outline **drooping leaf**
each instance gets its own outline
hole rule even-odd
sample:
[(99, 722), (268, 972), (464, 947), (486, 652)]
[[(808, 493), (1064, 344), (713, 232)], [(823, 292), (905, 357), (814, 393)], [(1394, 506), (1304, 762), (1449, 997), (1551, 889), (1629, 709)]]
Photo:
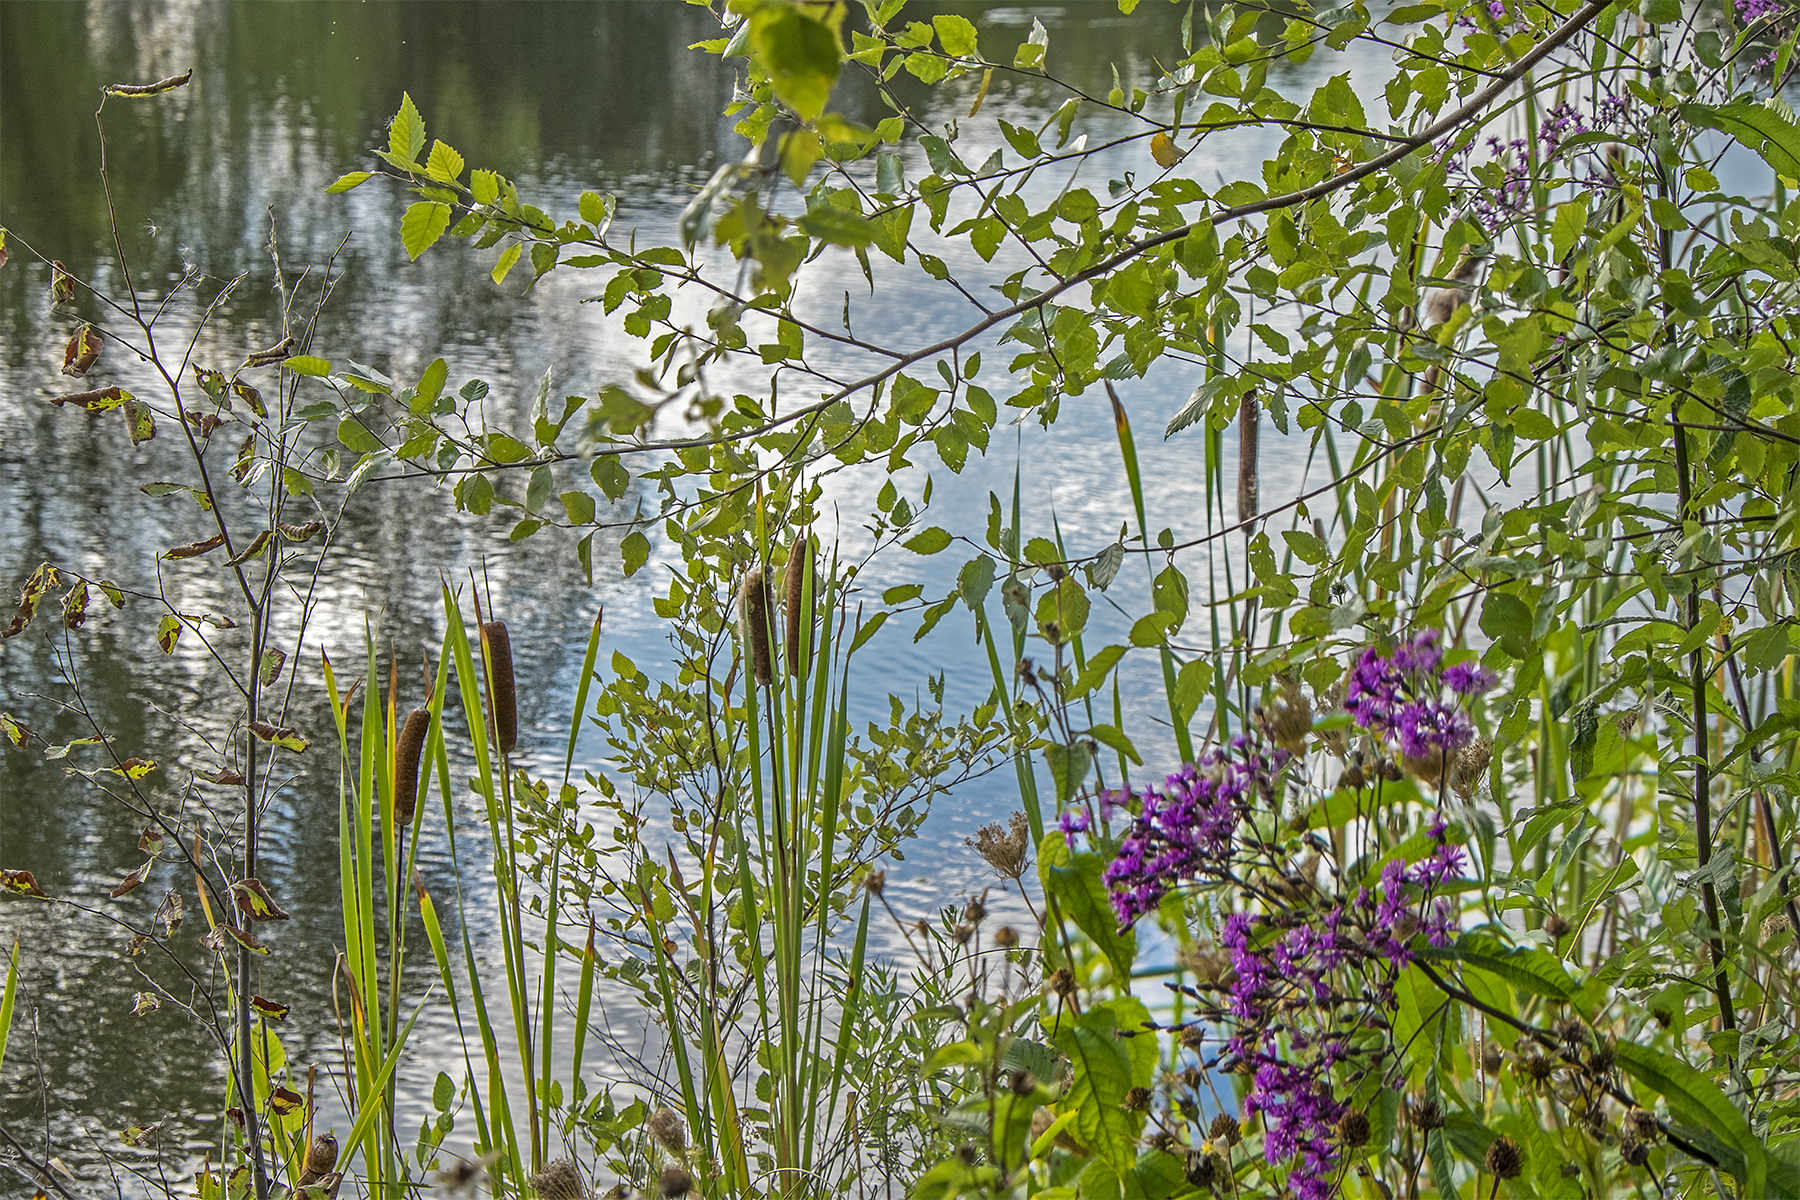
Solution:
[(144, 883), (157, 860), (150, 857), (138, 867), (126, 874), (110, 891), (111, 898), (118, 899), (126, 896)]
[(252, 921), (288, 920), (291, 915), (278, 905), (260, 880), (252, 877), (232, 882), (230, 889), (237, 907)]
[(305, 752), (309, 742), (296, 730), (288, 727), (280, 727), (264, 721), (254, 721), (249, 724), (250, 731), (261, 741), (297, 753)]
[(79, 377), (85, 374), (99, 358), (104, 340), (104, 336), (99, 329), (90, 323), (83, 323), (69, 339), (65, 347), (64, 360), (60, 373), (73, 377)]
[(40, 888), (31, 871), (22, 869), (14, 870), (0, 869), (0, 890), (17, 895), (38, 898), (47, 898), (47, 894)]

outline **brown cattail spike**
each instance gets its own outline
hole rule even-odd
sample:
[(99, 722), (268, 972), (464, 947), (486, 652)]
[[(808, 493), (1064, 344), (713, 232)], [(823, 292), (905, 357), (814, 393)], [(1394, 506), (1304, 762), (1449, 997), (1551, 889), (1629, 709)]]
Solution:
[(1238, 494), (1238, 514), (1240, 522), (1249, 522), (1258, 515), (1259, 480), (1258, 448), (1260, 421), (1260, 405), (1255, 393), (1251, 391), (1241, 399), (1238, 426), (1239, 450)]
[(394, 787), (394, 813), (396, 822), (402, 826), (409, 825), (415, 812), (422, 750), (431, 727), (431, 715), (428, 708), (418, 706), (407, 715), (400, 731), (396, 748)]
[(784, 574), (784, 598), (786, 621), (785, 655), (789, 674), (798, 679), (804, 677), (810, 656), (814, 617), (807, 595), (809, 587), (816, 589), (816, 574), (811, 538), (803, 534), (796, 538), (790, 550)]
[(501, 621), (490, 621), (481, 625), (480, 631), (490, 667), (490, 694), (491, 712), (490, 727), (503, 753), (510, 753), (517, 744), (517, 710), (513, 663), (507, 626)]
[(754, 566), (745, 576), (740, 597), (741, 629), (756, 684), (770, 686), (773, 681), (773, 662), (772, 629), (770, 619), (771, 598), (768, 583), (761, 566)]

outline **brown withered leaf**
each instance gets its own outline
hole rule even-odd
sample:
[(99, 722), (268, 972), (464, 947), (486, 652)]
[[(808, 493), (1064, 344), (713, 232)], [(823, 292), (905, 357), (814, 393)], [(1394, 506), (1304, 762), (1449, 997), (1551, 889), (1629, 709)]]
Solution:
[(85, 581), (78, 581), (63, 598), (63, 622), (66, 628), (72, 630), (80, 628), (85, 620), (89, 599), (88, 587)]
[(227, 566), (238, 566), (259, 556), (268, 549), (273, 538), (273, 532), (267, 529), (258, 532), (248, 545), (227, 560)]
[(125, 952), (128, 957), (134, 957), (143, 952), (153, 939), (147, 934), (137, 934), (128, 941)]
[(295, 729), (288, 727), (279, 727), (266, 722), (254, 721), (249, 723), (250, 730), (260, 741), (298, 753), (304, 752), (308, 745), (307, 739)]
[(129, 437), (134, 446), (152, 439), (155, 435), (155, 426), (154, 415), (149, 407), (132, 399), (127, 399), (124, 409)]
[(277, 904), (263, 883), (253, 877), (231, 883), (230, 888), (235, 902), (240, 911), (253, 921), (287, 920), (291, 916)]
[(204, 781), (226, 786), (238, 786), (245, 783), (245, 777), (239, 772), (225, 767), (209, 773), (205, 772), (199, 773), (197, 777)]
[(142, 1016), (159, 1009), (162, 1005), (162, 999), (154, 993), (148, 992), (139, 992), (134, 995), (134, 1000), (131, 1012), (132, 1016)]
[(60, 583), (60, 574), (55, 567), (46, 562), (41, 564), (28, 579), (22, 590), (17, 612), (6, 628), (0, 631), (0, 640), (15, 636), (22, 631), (34, 616), (42, 597)]
[(304, 1108), (305, 1102), (304, 1097), (291, 1089), (278, 1086), (272, 1090), (269, 1099), (270, 1109), (278, 1116), (284, 1116)]
[(28, 870), (10, 870), (0, 869), (0, 890), (23, 896), (39, 898), (47, 898), (47, 894), (40, 888), (32, 872)]
[(255, 465), (255, 434), (254, 430), (243, 439), (229, 473), (235, 481), (241, 484), (245, 483)]
[(81, 377), (92, 367), (100, 355), (105, 336), (92, 323), (83, 323), (69, 339), (65, 347), (64, 358), (61, 374), (72, 377)]
[(279, 523), (277, 528), (284, 538), (290, 542), (297, 543), (307, 542), (324, 529), (324, 522), (319, 519), (313, 519), (301, 524)]
[(267, 409), (260, 392), (256, 387), (239, 377), (233, 377), (230, 383), (230, 391), (260, 418), (267, 416)]
[(191, 558), (206, 554), (224, 544), (223, 534), (216, 534), (210, 537), (165, 551), (163, 557), (170, 560), (178, 560)]
[(251, 1006), (255, 1011), (268, 1020), (277, 1021), (284, 1021), (290, 1012), (290, 1007), (256, 994), (252, 994), (250, 1001)]
[(245, 367), (264, 367), (279, 364), (289, 356), (294, 342), (293, 336), (283, 337), (281, 342), (268, 349), (255, 352), (247, 357)]
[(216, 402), (228, 403), (228, 383), (225, 376), (217, 370), (204, 368), (195, 363), (192, 368), (196, 381), (208, 397)]
[(73, 405), (80, 407), (90, 412), (102, 412), (123, 406), (134, 399), (133, 394), (118, 385), (86, 391), (62, 394), (52, 397), (51, 403), (59, 407)]
[(246, 949), (259, 954), (270, 954), (269, 948), (261, 942), (249, 931), (227, 923), (220, 923), (201, 940), (203, 946), (214, 951), (223, 952), (234, 942)]
[(144, 883), (157, 860), (153, 857), (147, 859), (142, 865), (127, 874), (110, 892), (111, 898), (118, 899), (126, 896)]
[(180, 893), (170, 888), (165, 894), (155, 916), (154, 920), (163, 926), (165, 938), (171, 936), (180, 928), (184, 920), (184, 906)]
[(160, 853), (164, 840), (164, 836), (160, 829), (154, 826), (146, 826), (140, 833), (138, 841), (138, 849), (142, 852), (152, 855)]
[(53, 260), (51, 264), (52, 270), (51, 293), (51, 303), (53, 307), (69, 303), (75, 298), (76, 288), (74, 277), (60, 260)]
[(200, 413), (189, 411), (186, 415), (186, 419), (195, 429), (199, 437), (204, 440), (208, 438), (224, 423), (224, 419), (213, 413)]

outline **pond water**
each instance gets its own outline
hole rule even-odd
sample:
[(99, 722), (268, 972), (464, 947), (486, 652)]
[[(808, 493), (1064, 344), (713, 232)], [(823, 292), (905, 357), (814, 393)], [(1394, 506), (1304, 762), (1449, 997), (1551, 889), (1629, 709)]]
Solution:
[[(505, 171), (547, 211), (572, 211), (583, 188), (617, 192), (622, 226), (668, 242), (693, 191), (743, 144), (719, 113), (733, 90), (730, 71), (686, 46), (712, 32), (706, 12), (664, 0), (589, 4), (180, 0), (5, 0), (0, 14), (0, 224), (116, 293), (92, 111), (103, 82), (150, 80), (194, 67), (192, 86), (155, 102), (108, 105), (109, 164), (134, 280), (157, 295), (191, 265), (209, 277), (202, 293), (247, 270), (198, 345), (222, 364), (276, 340), (278, 305), (266, 246), (273, 223), (286, 266), (321, 265), (347, 232), (343, 280), (319, 321), (317, 353), (371, 363), (404, 380), (441, 354), (453, 374), (492, 382), (494, 403), (523, 410), (545, 370), (568, 392), (627, 377), (642, 349), (584, 298), (599, 285), (563, 271), (529, 294), (487, 281), (488, 257), (447, 246), (409, 263), (396, 234), (406, 197), (375, 182), (345, 197), (322, 194), (336, 175), (364, 164), (405, 88), (438, 134), (475, 164)], [(256, 989), (293, 1005), (285, 1036), (291, 1058), (319, 1065), (323, 1095), (338, 1051), (329, 981), (338, 942), (335, 758), (316, 664), (320, 650), (354, 674), (369, 619), (406, 662), (435, 651), (442, 628), (438, 581), (482, 570), (510, 625), (521, 677), (540, 683), (520, 696), (527, 766), (548, 768), (572, 703), (588, 624), (604, 603), (606, 642), (649, 670), (668, 659), (667, 637), (650, 609), (653, 571), (626, 581), (603, 535), (590, 586), (569, 543), (548, 535), (513, 544), (503, 523), (456, 516), (448, 494), (413, 485), (369, 487), (350, 510), (309, 636), (291, 718), (319, 747), (272, 805), (262, 878), (294, 918), (276, 932)], [(0, 867), (29, 868), (53, 895), (91, 897), (94, 913), (0, 898), (0, 948), (22, 941), (22, 1000), (0, 1083), (0, 1127), (37, 1151), (47, 1142), (90, 1189), (116, 1190), (102, 1162), (127, 1127), (164, 1123), (165, 1167), (179, 1174), (217, 1133), (192, 1117), (219, 1107), (217, 1058), (177, 1009), (129, 1015), (140, 981), (111, 916), (144, 922), (179, 873), (167, 862), (133, 895), (114, 904), (106, 892), (136, 862), (140, 821), (34, 752), (0, 752)], [(11, 593), (41, 560), (62, 562), (154, 591), (159, 549), (205, 535), (191, 506), (143, 495), (133, 485), (170, 450), (157, 441), (133, 451), (116, 424), (49, 406), (68, 318), (48, 310), (48, 271), (16, 247), (0, 278), (0, 592)], [(87, 734), (67, 680), (121, 745), (155, 747), (173, 780), (229, 728), (211, 709), (201, 649), (186, 641), (165, 658), (127, 610), (64, 638), (53, 621), (0, 645), (0, 703), (52, 743)], [(933, 524), (980, 529), (991, 490), (1006, 495), (1020, 470), (1030, 536), (1061, 530), (1073, 552), (1090, 554), (1115, 539), (1130, 510), (1104, 394), (1068, 399), (1057, 427), (997, 431), (990, 454), (957, 477), (929, 463), (899, 481), (914, 498), (934, 474)], [(1128, 85), (1177, 42), (1179, 10), (1157, 4), (1127, 23), (1109, 2), (952, 6), (975, 20), (990, 54), (1023, 40), (1036, 18), (1050, 30), (1052, 69), (1104, 93), (1115, 62)], [(889, 896), (900, 911), (921, 916), (992, 881), (963, 838), (1017, 804), (1009, 773), (997, 773), (938, 799), (924, 836), (890, 873)], [(1195, 381), (1177, 364), (1125, 390), (1148, 480), (1151, 526), (1193, 527), (1206, 506), (1200, 438), (1159, 436)], [(910, 697), (941, 671), (951, 712), (984, 699), (990, 682), (964, 613), (919, 643), (891, 628), (864, 655), (863, 677)], [(921, 345), (962, 328), (973, 316), (907, 270), (884, 269), (857, 332), (891, 345)], [(456, 1049), (449, 1009), (429, 1006), (400, 1080), (404, 1099), (418, 1105)], [(1124, 699), (1149, 765), (1169, 765), (1156, 667), (1146, 658)], [(1037, 82), (1000, 80), (984, 103), (1020, 125), (1040, 126), (1063, 97)], [(873, 586), (923, 579), (928, 597), (946, 591), (956, 562), (895, 554), (872, 567)], [(1309, 471), (1305, 445), (1264, 438), (1263, 494), (1291, 496)], [(1188, 160), (1207, 183), (1259, 159), (1266, 146), (1246, 137)], [(850, 545), (882, 479), (866, 474), (832, 482)], [(941, 126), (969, 112), (974, 80), (930, 95), (926, 122)], [(855, 269), (804, 298), (831, 325), (847, 291), (867, 291)], [(421, 847), (421, 875), (438, 896), (454, 888), (455, 867), (437, 842)], [(1003, 251), (993, 264), (955, 258), (950, 267), (978, 290), (1022, 264)], [(1083, 172), (1095, 194), (1148, 151), (1139, 141)], [(171, 593), (195, 608), (229, 603), (166, 567)], [(879, 118), (872, 92), (849, 79), (840, 98), (852, 117)], [(1123, 640), (1123, 612), (1099, 603), (1089, 637)], [(1131, 561), (1116, 586), (1126, 607), (1141, 606), (1141, 566)], [(629, 1041), (642, 1018), (620, 999), (606, 1021)], [(1225, 562), (1189, 555), (1182, 564), (1197, 583)], [(1283, 82), (1310, 88), (1328, 64), (1318, 59)], [(423, 969), (408, 984), (411, 1005), (436, 981)], [(196, 311), (183, 300), (169, 325), (191, 330)], [(1386, 64), (1371, 60), (1356, 75), (1379, 82)], [(486, 857), (465, 852), (464, 871), (485, 871)], [(29, 1191), (0, 1173), (0, 1197)], [(583, 745), (580, 766), (597, 767), (598, 746)], [(886, 709), (874, 693), (861, 699), (869, 716)], [(474, 913), (478, 944), (492, 914)]]

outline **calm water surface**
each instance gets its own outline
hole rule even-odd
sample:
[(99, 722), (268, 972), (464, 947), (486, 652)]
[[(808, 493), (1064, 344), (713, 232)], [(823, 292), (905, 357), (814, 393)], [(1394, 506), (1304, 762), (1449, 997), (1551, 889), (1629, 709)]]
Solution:
[[(100, 84), (196, 70), (191, 87), (161, 101), (108, 106), (109, 153), (126, 247), (138, 285), (156, 293), (191, 265), (210, 276), (203, 295), (240, 270), (251, 273), (200, 341), (222, 364), (277, 339), (278, 311), (266, 246), (272, 219), (286, 265), (321, 264), (346, 232), (345, 275), (318, 329), (318, 353), (372, 363), (405, 380), (442, 354), (456, 381), (478, 375), (494, 384), (493, 403), (522, 411), (546, 368), (567, 392), (627, 376), (642, 349), (583, 299), (600, 285), (564, 271), (527, 296), (487, 282), (490, 257), (447, 247), (410, 264), (397, 243), (403, 196), (375, 182), (346, 197), (323, 196), (324, 184), (365, 161), (406, 88), (432, 128), (477, 165), (501, 169), (548, 211), (570, 211), (584, 187), (617, 192), (622, 226), (666, 242), (695, 188), (744, 146), (719, 114), (733, 87), (717, 60), (685, 49), (711, 32), (705, 13), (665, 0), (550, 3), (247, 3), (224, 0), (0, 0), (0, 222), (79, 274), (122, 292), (109, 250), (92, 111)], [(484, 569), (520, 656), (522, 744), (547, 772), (573, 699), (588, 622), (604, 602), (608, 643), (651, 671), (670, 656), (645, 579), (619, 579), (611, 546), (598, 541), (591, 587), (568, 544), (546, 535), (515, 545), (502, 524), (455, 516), (447, 493), (370, 488), (350, 511), (309, 635), (292, 718), (317, 745), (271, 806), (262, 878), (294, 918), (278, 930), (256, 989), (293, 1005), (284, 1038), (293, 1061), (316, 1064), (329, 1094), (338, 1053), (329, 978), (338, 942), (335, 761), (316, 666), (320, 650), (354, 673), (369, 619), (406, 662), (435, 651), (442, 631), (439, 578)], [(22, 1002), (0, 1083), (0, 1126), (37, 1149), (45, 1140), (89, 1185), (115, 1191), (101, 1163), (126, 1127), (163, 1122), (167, 1169), (179, 1173), (218, 1134), (191, 1117), (219, 1107), (217, 1057), (177, 1009), (129, 1016), (140, 980), (107, 913), (144, 922), (165, 889), (184, 885), (170, 862), (124, 902), (103, 896), (137, 861), (138, 822), (53, 762), (11, 750), (0, 754), (0, 867), (29, 867), (49, 892), (98, 898), (94, 914), (0, 898), (0, 946), (22, 940)], [(172, 451), (162, 439), (133, 452), (115, 424), (48, 406), (68, 319), (47, 310), (48, 273), (17, 250), (0, 277), (0, 593), (9, 593), (44, 559), (153, 588), (159, 549), (205, 535), (191, 506), (144, 497), (133, 485)], [(65, 710), (71, 673), (96, 717), (125, 747), (159, 754), (165, 783), (204, 763), (228, 726), (212, 718), (205, 659), (190, 643), (164, 658), (141, 623), (100, 613), (73, 639), (47, 635), (53, 621), (0, 645), (0, 702), (53, 742), (88, 732)], [(933, 524), (979, 529), (990, 489), (1006, 495), (1018, 464), (1027, 497), (1027, 536), (1061, 530), (1073, 552), (1090, 554), (1116, 538), (1129, 510), (1103, 395), (1067, 399), (1057, 430), (997, 430), (990, 456), (958, 477), (936, 468)], [(990, 54), (1022, 41), (1034, 16), (1050, 28), (1052, 68), (1104, 92), (1115, 60), (1128, 85), (1177, 44), (1176, 17), (1160, 11), (1126, 24), (1106, 2), (968, 6)], [(962, 839), (1017, 801), (998, 775), (944, 796), (888, 887), (897, 908), (921, 915), (992, 880)], [(858, 272), (815, 274), (801, 304), (834, 325), (847, 290), (857, 296), (859, 334), (902, 347), (938, 339), (973, 316), (900, 270), (881, 267), (873, 303)], [(1150, 486), (1152, 522), (1192, 528), (1205, 504), (1198, 439), (1160, 440), (1161, 427), (1195, 382), (1174, 366), (1127, 391)], [(918, 644), (898, 630), (864, 654), (863, 675), (911, 697), (942, 671), (952, 712), (981, 700), (988, 682), (965, 614)], [(457, 1035), (442, 998), (427, 1007), (400, 1082), (407, 1104), (423, 1106), (437, 1070), (451, 1066)], [(1063, 97), (1029, 81), (997, 82), (985, 105), (1021, 125), (1040, 126)], [(1162, 700), (1145, 663), (1126, 699), (1147, 758), (1166, 765), (1173, 748), (1152, 743)], [(897, 555), (874, 566), (875, 586), (925, 578), (928, 596), (946, 591), (956, 562)], [(1265, 440), (1264, 495), (1286, 494), (1308, 471), (1304, 447)], [(839, 477), (832, 485), (851, 546), (880, 479)], [(1265, 148), (1244, 138), (1191, 165), (1207, 183), (1239, 170)], [(440, 838), (421, 846), (421, 875), (443, 905), (458, 879)], [(653, 1054), (636, 1009), (616, 998), (604, 1020), (629, 1049)], [(927, 120), (940, 126), (969, 112), (973, 81), (932, 96)], [(952, 259), (952, 270), (983, 287), (1022, 265), (1003, 251), (993, 264)], [(226, 608), (230, 600), (170, 570), (168, 583), (184, 606)], [(1081, 178), (1095, 192), (1146, 154), (1141, 144)], [(1089, 636), (1121, 640), (1128, 621), (1098, 603)], [(463, 869), (480, 884), (479, 822), (469, 809)], [(850, 79), (841, 96), (853, 116), (879, 117), (872, 96)], [(1115, 586), (1137, 608), (1142, 564), (1131, 561)], [(1224, 561), (1183, 560), (1197, 588)], [(422, 969), (408, 983), (409, 1009), (436, 981)], [(491, 912), (471, 914), (477, 944), (490, 935)], [(190, 330), (196, 312), (183, 300), (169, 324)], [(929, 463), (902, 482), (917, 497)], [(581, 766), (598, 767), (599, 746), (584, 745)], [(28, 1193), (0, 1176), (0, 1197)]]

